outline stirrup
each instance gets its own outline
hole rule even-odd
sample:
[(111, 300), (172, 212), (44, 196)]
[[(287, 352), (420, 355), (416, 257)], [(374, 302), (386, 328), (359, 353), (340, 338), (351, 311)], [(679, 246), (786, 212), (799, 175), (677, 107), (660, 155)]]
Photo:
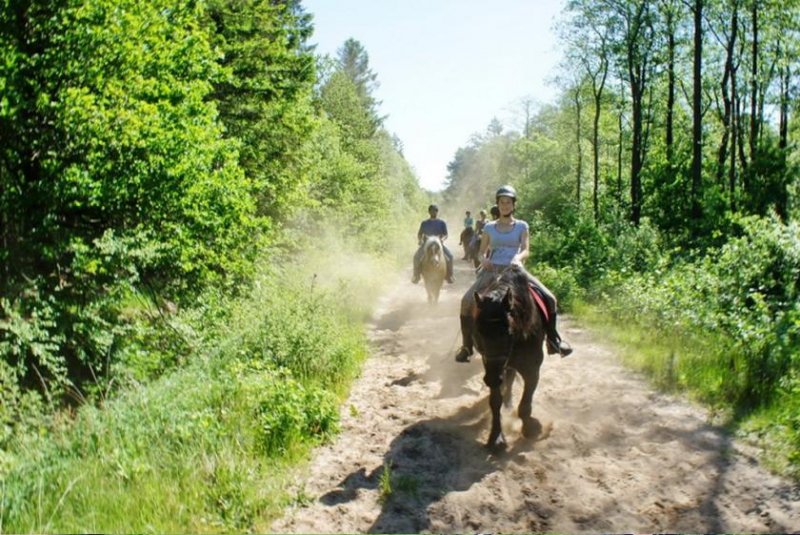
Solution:
[(569, 344), (563, 340), (555, 341), (548, 339), (547, 342), (547, 351), (549, 355), (555, 354), (559, 354), (563, 358), (568, 356), (574, 351)]
[(466, 363), (470, 361), (473, 351), (464, 346), (463, 345), (457, 354), (456, 353), (455, 360), (458, 362)]

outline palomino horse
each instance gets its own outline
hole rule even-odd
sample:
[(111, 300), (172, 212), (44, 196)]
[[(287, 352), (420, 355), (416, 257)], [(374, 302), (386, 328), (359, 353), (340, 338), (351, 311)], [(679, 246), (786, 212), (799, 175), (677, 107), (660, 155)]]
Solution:
[(423, 246), (423, 255), (421, 263), (421, 273), (426, 289), (428, 302), (434, 304), (438, 302), (440, 291), (447, 273), (447, 267), (442, 240), (437, 236), (426, 236)]
[(500, 273), (490, 286), (481, 292), (475, 292), (474, 324), (473, 339), (477, 350), (481, 353), (485, 371), (484, 382), (490, 389), (489, 403), (492, 415), (491, 429), (487, 445), (490, 449), (502, 449), (507, 445), (501, 427), (501, 407), (505, 395), (506, 404), (510, 404), (511, 388), (517, 372), (524, 378), (524, 387), (518, 409), (518, 415), (523, 422), (522, 433), (527, 437), (535, 436), (541, 429), (540, 423), (531, 416), (533, 395), (539, 380), (540, 367), (543, 361), (543, 342), (545, 338), (545, 319), (529, 287), (527, 275), (521, 267), (513, 265)]

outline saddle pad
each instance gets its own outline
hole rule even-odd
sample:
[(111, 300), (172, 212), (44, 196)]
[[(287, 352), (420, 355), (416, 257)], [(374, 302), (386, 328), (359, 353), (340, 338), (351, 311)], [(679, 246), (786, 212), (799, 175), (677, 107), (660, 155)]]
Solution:
[(531, 283), (527, 286), (529, 286), (529, 290), (532, 297), (544, 316), (546, 322), (550, 321), (549, 313), (545, 302), (542, 296), (540, 295), (539, 290), (536, 286)]

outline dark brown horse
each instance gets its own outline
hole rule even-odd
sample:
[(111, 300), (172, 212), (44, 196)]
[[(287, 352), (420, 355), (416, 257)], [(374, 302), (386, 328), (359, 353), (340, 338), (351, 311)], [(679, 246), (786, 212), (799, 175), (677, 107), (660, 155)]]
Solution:
[(460, 234), (460, 238), (459, 245), (463, 246), (464, 255), (461, 260), (471, 260), (471, 252), (470, 245), (475, 235), (475, 230), (471, 226), (465, 228)]
[(501, 426), (501, 407), (505, 398), (506, 403), (510, 403), (511, 389), (516, 373), (520, 374), (524, 381), (524, 387), (517, 414), (523, 421), (522, 433), (528, 437), (534, 436), (540, 429), (539, 421), (531, 417), (533, 395), (539, 380), (540, 367), (543, 361), (543, 343), (545, 336), (545, 321), (530, 292), (527, 275), (520, 266), (511, 266), (503, 271), (490, 286), (481, 292), (475, 292), (474, 326), (473, 337), (476, 349), (481, 353), (485, 371), (484, 382), (490, 389), (489, 403), (492, 415), (491, 429), (487, 445), (491, 449), (503, 449), (506, 443)]

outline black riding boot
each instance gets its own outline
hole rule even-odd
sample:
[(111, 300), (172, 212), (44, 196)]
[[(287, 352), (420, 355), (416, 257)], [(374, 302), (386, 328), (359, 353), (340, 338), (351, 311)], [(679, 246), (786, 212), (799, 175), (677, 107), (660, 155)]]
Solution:
[(546, 345), (548, 354), (559, 354), (562, 358), (571, 354), (573, 350), (570, 345), (561, 339), (556, 327), (556, 315), (555, 311), (550, 311), (550, 319), (547, 323), (546, 328), (547, 341)]
[[(562, 358), (568, 356), (573, 351), (570, 345), (561, 339), (556, 327), (557, 321), (557, 305), (549, 296), (545, 291), (537, 291), (538, 295), (545, 300), (548, 311), (549, 319), (545, 327), (546, 333), (546, 345), (548, 354), (560, 354)], [(537, 290), (536, 285), (531, 285)]]
[(473, 353), (473, 341), (472, 337), (473, 323), (473, 318), (469, 316), (460, 315), (461, 330), (462, 336), (462, 346), (454, 358), (458, 362), (469, 362)]

